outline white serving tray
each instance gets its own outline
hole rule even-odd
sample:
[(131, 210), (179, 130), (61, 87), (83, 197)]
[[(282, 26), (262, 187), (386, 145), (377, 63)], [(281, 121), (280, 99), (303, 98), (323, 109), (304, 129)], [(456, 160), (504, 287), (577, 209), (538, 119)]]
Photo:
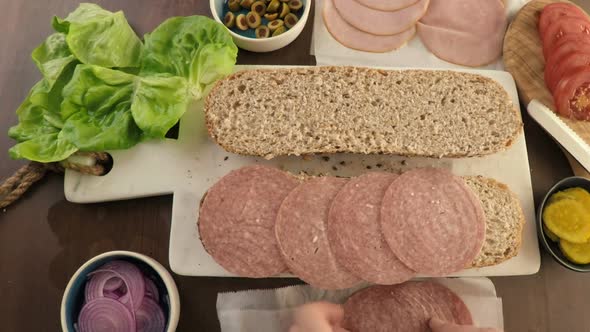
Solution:
[[(64, 186), (65, 196), (70, 202), (87, 203), (128, 199), (174, 193), (169, 258), (171, 268), (176, 274), (194, 276), (232, 276), (214, 261), (204, 249), (198, 236), (197, 223), (199, 202), (210, 186), (233, 169), (255, 163), (273, 165), (294, 172), (305, 171), (312, 174), (329, 174), (343, 176), (354, 176), (372, 170), (394, 171), (425, 166), (445, 167), (458, 175), (480, 175), (490, 177), (507, 184), (519, 197), (526, 219), (521, 250), (518, 256), (496, 266), (462, 271), (452, 276), (494, 276), (535, 274), (540, 268), (540, 257), (536, 233), (535, 213), (528, 159), (524, 134), (520, 136), (512, 147), (504, 152), (480, 158), (448, 159), (408, 158), (398, 156), (339, 154), (310, 157), (281, 157), (269, 161), (261, 158), (242, 156), (228, 153), (209, 139), (204, 123), (203, 106), (202, 101), (192, 106), (182, 118), (178, 140), (171, 139), (142, 143), (129, 150), (109, 151), (114, 161), (114, 166), (107, 175), (100, 177), (84, 175), (70, 170), (66, 171)], [(516, 107), (520, 107), (514, 80), (509, 73), (500, 71), (464, 70), (489, 77), (500, 83), (509, 93)], [(252, 68), (261, 68), (265, 66), (236, 66), (236, 71)]]

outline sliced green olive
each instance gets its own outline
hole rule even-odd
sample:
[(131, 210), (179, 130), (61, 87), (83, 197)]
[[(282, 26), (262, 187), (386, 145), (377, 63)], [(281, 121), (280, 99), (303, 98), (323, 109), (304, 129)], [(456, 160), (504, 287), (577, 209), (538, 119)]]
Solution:
[(240, 0), (229, 0), (228, 5), (229, 10), (235, 12), (235, 11), (239, 11), (241, 6), (240, 5)]
[(282, 19), (287, 15), (291, 12), (290, 11), (289, 7), (287, 3), (282, 3), (281, 6), (280, 13), (279, 17)]
[(239, 29), (245, 31), (246, 29), (247, 31), (249, 27), (247, 21), (246, 15), (242, 14), (239, 14), (236, 18), (236, 25)]
[(267, 13), (263, 16), (269, 21), (272, 21), (277, 19), (278, 17), (278, 13), (274, 13), (270, 14), (271, 13)]
[(256, 38), (268, 38), (270, 35), (270, 31), (268, 27), (264, 25), (260, 25), (260, 26), (256, 28), (255, 32)]
[(284, 24), (283, 20), (279, 19), (272, 21), (268, 23), (268, 28), (272, 31), (274, 32), (276, 29), (284, 25)]
[(290, 0), (288, 4), (291, 11), (296, 11), (300, 10), (303, 6), (301, 0)]
[(272, 34), (272, 37), (274, 37), (282, 34), (287, 31), (284, 25), (282, 25), (276, 29)]
[(287, 28), (291, 29), (298, 21), (298, 19), (296, 15), (292, 13), (287, 14), (284, 19), (284, 24)]
[(251, 28), (255, 29), (256, 28), (261, 25), (261, 17), (256, 12), (252, 11), (246, 15), (247, 23), (247, 25)]
[(235, 15), (231, 12), (227, 12), (224, 18), (224, 25), (229, 28), (233, 28), (235, 25), (236, 19)]
[(288, 2), (291, 0), (278, 0), (281, 2)]
[(240, 2), (240, 6), (246, 9), (251, 9), (252, 3), (253, 5), (254, 0), (241, 0)]
[(267, 5), (263, 2), (265, 1), (257, 1), (252, 4), (251, 10), (255, 12), (260, 16), (263, 16), (266, 12)]
[(271, 0), (267, 7), (267, 12), (274, 13), (275, 13), (279, 10), (280, 4), (281, 3), (277, 0)]

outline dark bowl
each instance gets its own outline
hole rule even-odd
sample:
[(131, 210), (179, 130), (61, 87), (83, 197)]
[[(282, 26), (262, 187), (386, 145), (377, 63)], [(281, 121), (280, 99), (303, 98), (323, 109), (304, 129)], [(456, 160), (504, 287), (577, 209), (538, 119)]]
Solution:
[(559, 247), (558, 243), (552, 241), (545, 233), (543, 227), (543, 220), (542, 216), (545, 205), (549, 198), (555, 193), (573, 187), (580, 187), (590, 192), (590, 180), (582, 177), (569, 177), (562, 180), (555, 184), (548, 192), (540, 204), (537, 213), (537, 231), (539, 239), (544, 247), (559, 264), (573, 271), (580, 272), (590, 272), (590, 264), (577, 264), (569, 261), (561, 251)]

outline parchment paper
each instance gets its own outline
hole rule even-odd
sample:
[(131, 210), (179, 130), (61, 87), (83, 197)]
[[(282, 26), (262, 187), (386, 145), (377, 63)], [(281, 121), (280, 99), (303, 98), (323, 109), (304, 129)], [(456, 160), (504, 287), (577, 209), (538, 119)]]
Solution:
[[(306, 303), (323, 300), (335, 303), (344, 303), (348, 297), (356, 291), (369, 285), (364, 285), (346, 290), (332, 291), (319, 290), (306, 285), (301, 285), (267, 290), (252, 290), (237, 292), (219, 293), (217, 300), (217, 310), (222, 332), (286, 332), (291, 324), (293, 312), (297, 307)], [(476, 326), (485, 327), (493, 327), (503, 329), (502, 299), (496, 297), (495, 287), (489, 278), (440, 278), (434, 280), (448, 287), (460, 296), (470, 310)]]

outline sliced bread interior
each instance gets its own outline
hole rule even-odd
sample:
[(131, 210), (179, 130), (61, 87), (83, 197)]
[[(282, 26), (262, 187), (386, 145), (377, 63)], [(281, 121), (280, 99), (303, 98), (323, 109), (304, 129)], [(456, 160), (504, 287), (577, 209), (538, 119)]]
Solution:
[(525, 222), (524, 215), (519, 200), (516, 196), (506, 185), (489, 178), (478, 176), (464, 177), (465, 182), (475, 193), (480, 199), (486, 218), (486, 235), (483, 247), (479, 254), (472, 263), (471, 267), (482, 267), (496, 265), (517, 255), (521, 245), (523, 227)]
[(341, 152), (369, 154), (376, 153), (434, 157), (465, 157), (486, 155), (504, 150), (514, 142), (522, 128), (522, 121), (507, 92), (498, 82), (480, 75), (450, 71), (416, 70), (380, 70), (356, 67), (302, 67), (287, 69), (262, 69), (241, 71), (219, 81), (207, 97), (205, 105), (206, 120), (210, 136), (227, 151), (247, 155), (262, 156), (269, 159), (278, 156)]

